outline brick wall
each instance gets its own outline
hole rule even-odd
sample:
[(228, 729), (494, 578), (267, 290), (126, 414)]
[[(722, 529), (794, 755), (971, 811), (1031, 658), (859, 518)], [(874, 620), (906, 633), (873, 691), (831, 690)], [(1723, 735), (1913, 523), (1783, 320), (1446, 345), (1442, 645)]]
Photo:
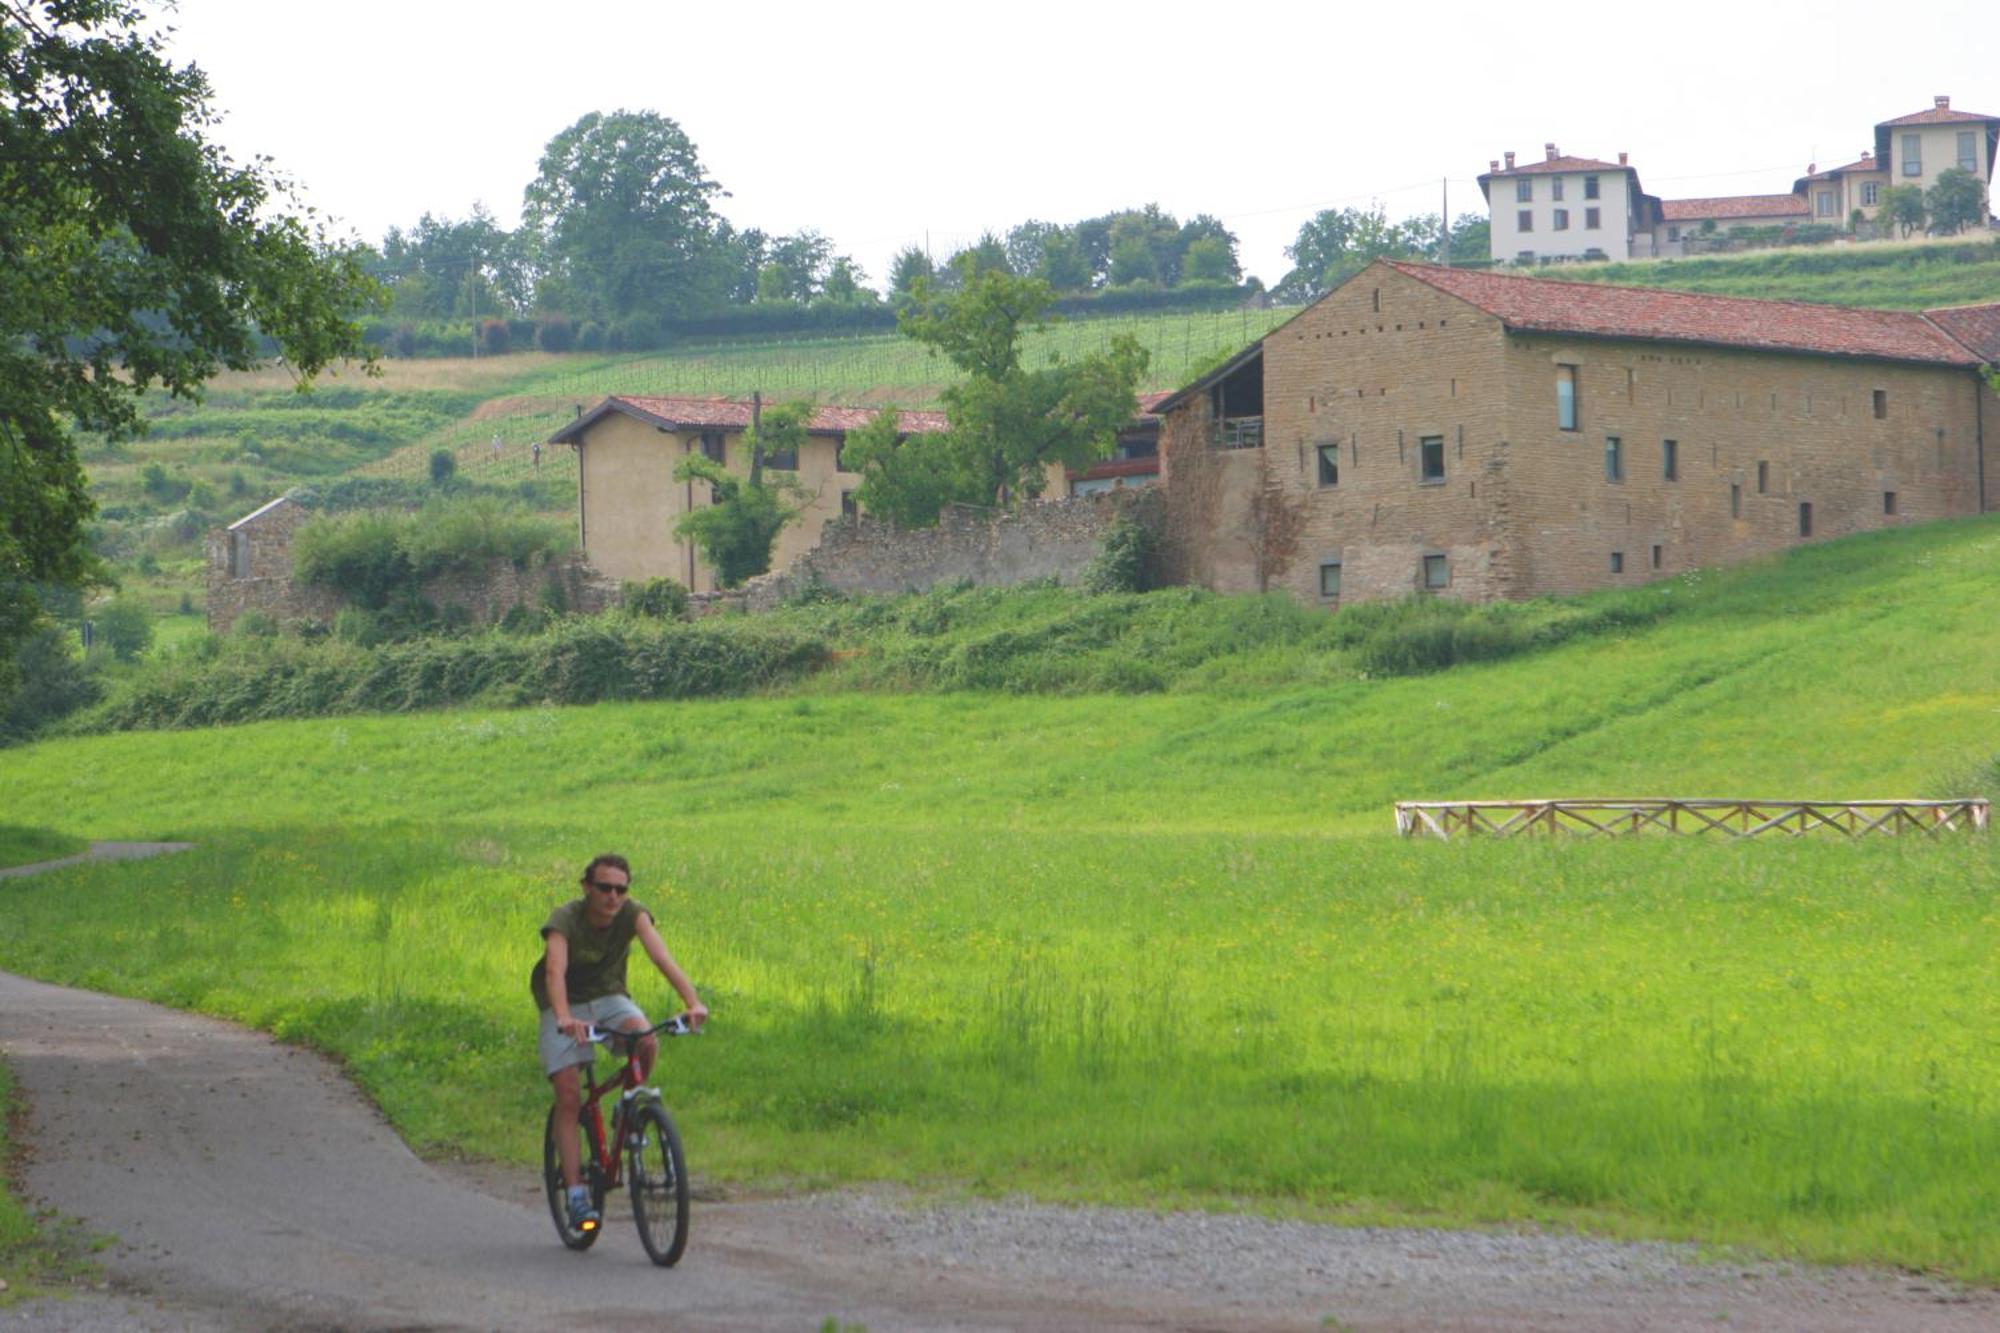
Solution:
[[(1511, 334), (1484, 312), (1392, 270), (1370, 269), (1263, 340), (1264, 448), (1225, 452), (1211, 448), (1206, 393), (1171, 412), (1161, 432), (1172, 570), (1187, 581), (1227, 591), (1280, 587), (1313, 604), (1403, 596), (1423, 588), (1427, 558), (1443, 557), (1443, 594), (1473, 599), (1522, 598), (1636, 583), (1878, 527), (1980, 512), (1980, 432), (2000, 437), (2000, 400), (1966, 370), (1616, 339)], [(1557, 367), (1573, 366), (1580, 393), (1578, 429), (1558, 429)], [(1322, 567), (1339, 564), (1339, 598), (1321, 598)], [(1607, 439), (1619, 440), (1619, 476), (1608, 475)], [(1335, 476), (1321, 477), (1321, 449), (1333, 450)], [(1811, 506), (1811, 532), (1801, 535), (1801, 505)], [(1667, 440), (1674, 441), (1674, 477), (1664, 467)]]

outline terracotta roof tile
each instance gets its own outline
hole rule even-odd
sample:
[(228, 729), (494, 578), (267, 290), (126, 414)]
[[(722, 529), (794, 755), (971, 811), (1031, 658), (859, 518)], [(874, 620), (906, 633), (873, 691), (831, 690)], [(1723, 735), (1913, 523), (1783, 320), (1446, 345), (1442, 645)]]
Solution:
[(1481, 180), (1524, 175), (1585, 171), (1635, 171), (1630, 165), (1572, 156), (1560, 156), (1553, 159), (1546, 159), (1482, 174)]
[(2000, 365), (2000, 303), (1935, 309), (1924, 312), (1926, 318), (1949, 334), (1988, 364)]
[(1728, 346), (1773, 351), (1876, 358), (1958, 366), (1976, 365), (1979, 359), (1920, 314), (1541, 279), (1394, 261), (1381, 261), (1398, 272), (1470, 303), (1512, 329)]
[[(720, 398), (614, 395), (605, 399), (596, 407), (552, 436), (550, 443), (572, 443), (585, 427), (612, 411), (637, 416), (667, 430), (747, 431), (752, 419), (752, 404), (746, 401)], [(879, 409), (854, 407), (818, 406), (806, 426), (810, 435), (839, 435), (860, 428), (874, 419)], [(943, 430), (948, 423), (944, 413), (904, 410), (899, 413), (899, 427), (910, 434)]]
[(1671, 222), (1720, 218), (1808, 216), (1809, 210), (1806, 198), (1797, 194), (1700, 198), (1662, 201), (1661, 210), (1664, 219)]
[(1925, 110), (1879, 123), (1877, 128), (1973, 122), (1991, 122), (2000, 121), (2000, 117), (1934, 107)]

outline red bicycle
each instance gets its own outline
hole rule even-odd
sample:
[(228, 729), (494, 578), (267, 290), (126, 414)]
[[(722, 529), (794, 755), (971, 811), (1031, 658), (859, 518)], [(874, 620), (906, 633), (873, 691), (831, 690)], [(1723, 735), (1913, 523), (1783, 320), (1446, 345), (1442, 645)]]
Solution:
[[(580, 1161), (594, 1208), (601, 1213), (607, 1193), (622, 1183), (629, 1185), (633, 1215), (642, 1244), (654, 1264), (669, 1267), (678, 1262), (686, 1246), (689, 1226), (689, 1190), (681, 1140), (656, 1088), (642, 1082), (637, 1059), (638, 1042), (649, 1035), (682, 1036), (695, 1032), (682, 1014), (646, 1030), (631, 1032), (590, 1030), (587, 1040), (624, 1049), (624, 1063), (600, 1083), (594, 1065), (584, 1065), (585, 1094), (578, 1118)], [(544, 1130), (544, 1175), (550, 1210), (563, 1245), (578, 1252), (591, 1247), (602, 1228), (593, 1224), (581, 1229), (570, 1226), (552, 1109)], [(615, 1089), (623, 1090), (615, 1103), (608, 1134), (600, 1101)]]

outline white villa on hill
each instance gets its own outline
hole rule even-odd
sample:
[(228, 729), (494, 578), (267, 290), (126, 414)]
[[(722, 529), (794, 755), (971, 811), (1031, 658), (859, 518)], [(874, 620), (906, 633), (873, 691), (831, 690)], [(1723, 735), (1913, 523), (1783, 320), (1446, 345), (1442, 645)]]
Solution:
[(1943, 171), (1957, 167), (1975, 176), (1990, 193), (2000, 142), (2000, 116), (1953, 110), (1948, 96), (1937, 96), (1931, 108), (1876, 124), (1873, 146), (1852, 162), (1822, 171), (1812, 163), (1788, 193), (1667, 200), (1645, 193), (1624, 151), (1613, 162), (1560, 155), (1554, 143), (1545, 144), (1545, 160), (1519, 165), (1511, 151), (1477, 179), (1489, 205), (1491, 258), (1514, 264), (1680, 256), (1695, 235), (1742, 226), (1823, 224), (1845, 226), (1856, 212), (1873, 221), (1885, 190), (1894, 184), (1929, 188)]

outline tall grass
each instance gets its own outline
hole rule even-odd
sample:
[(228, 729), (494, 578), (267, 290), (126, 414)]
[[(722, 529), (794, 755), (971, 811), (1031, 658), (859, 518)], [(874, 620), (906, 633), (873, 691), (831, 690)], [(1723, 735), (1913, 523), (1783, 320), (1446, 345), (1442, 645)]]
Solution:
[[(1698, 605), (1510, 659), (1413, 677), (1264, 684), (1144, 695), (846, 694), (329, 720), (55, 741), (0, 755), (12, 818), (98, 836), (186, 836), (201, 846), (185, 856), (0, 884), (0, 966), (225, 1014), (337, 1052), (415, 1142), (533, 1162), (545, 1089), (534, 1068), (526, 981), (539, 923), (593, 851), (616, 846), (634, 857), (639, 892), (716, 1011), (712, 1036), (671, 1049), (663, 1077), (700, 1171), (762, 1186), (878, 1178), (1061, 1198), (1242, 1206), (1357, 1220), (1543, 1220), (1619, 1234), (1690, 1237), (1821, 1259), (1872, 1259), (1999, 1282), (2000, 1059), (1995, 847), (1982, 841), (1413, 845), (1387, 834), (1395, 798), (1608, 793), (1911, 796), (1985, 771), (2000, 748), (2000, 606), (1991, 519), (1820, 546), (1708, 587), (1670, 586)], [(663, 1009), (664, 985), (644, 979), (640, 1002)]]

